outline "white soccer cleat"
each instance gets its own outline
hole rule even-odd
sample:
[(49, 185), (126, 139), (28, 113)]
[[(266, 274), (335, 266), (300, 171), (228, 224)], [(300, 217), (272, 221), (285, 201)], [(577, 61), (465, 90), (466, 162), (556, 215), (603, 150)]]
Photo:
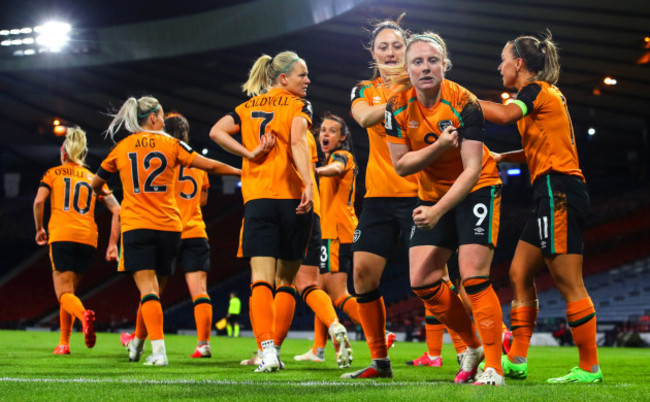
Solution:
[(502, 386), (506, 385), (504, 377), (498, 374), (495, 369), (491, 367), (487, 367), (484, 372), (477, 377), (475, 382), (471, 385), (483, 385)]
[(349, 367), (353, 359), (351, 344), (348, 338), (346, 329), (341, 323), (335, 323), (330, 326), (329, 332), (335, 347), (337, 361), (339, 368), (345, 368)]
[(257, 373), (264, 372), (272, 372), (280, 370), (280, 364), (277, 355), (277, 353), (274, 347), (270, 347), (263, 350), (262, 359), (258, 367), (253, 371)]
[(167, 358), (166, 354), (160, 353), (158, 354), (153, 354), (148, 357), (147, 358), (144, 364), (144, 365), (149, 366), (166, 366), (169, 364)]
[(475, 375), (477, 371), (478, 367), (480, 363), (483, 359), (484, 355), (482, 346), (477, 348), (473, 348), (467, 347), (467, 348), (462, 357), (460, 363), (460, 368), (455, 378), (455, 383), (466, 383), (470, 382)]
[[(305, 353), (300, 355), (295, 355), (293, 360), (300, 361), (325, 362), (324, 353), (321, 357), (320, 353), (318, 354), (314, 354), (312, 350), (312, 348)], [(321, 349), (323, 348), (319, 348), (317, 349)]]
[(145, 342), (141, 340), (139, 347), (136, 344), (136, 340), (134, 339), (127, 343), (126, 347), (129, 353), (129, 361), (134, 362), (138, 362), (144, 352), (144, 346)]

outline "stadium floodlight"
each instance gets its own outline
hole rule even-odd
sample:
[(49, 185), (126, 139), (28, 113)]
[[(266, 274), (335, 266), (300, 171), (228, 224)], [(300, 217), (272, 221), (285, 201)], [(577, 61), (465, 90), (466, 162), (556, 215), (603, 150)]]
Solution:
[(53, 52), (58, 52), (70, 40), (68, 35), (71, 29), (70, 24), (53, 21), (34, 28), (34, 31), (38, 33), (35, 42)]
[(521, 173), (521, 169), (519, 168), (509, 168), (507, 171), (508, 176), (519, 176)]
[(592, 127), (590, 127), (589, 129), (588, 127), (587, 133), (588, 131), (588, 135), (592, 136), (596, 134), (596, 129)]
[(204, 155), (207, 155), (208, 154), (208, 150), (207, 148), (203, 148), (201, 153)]

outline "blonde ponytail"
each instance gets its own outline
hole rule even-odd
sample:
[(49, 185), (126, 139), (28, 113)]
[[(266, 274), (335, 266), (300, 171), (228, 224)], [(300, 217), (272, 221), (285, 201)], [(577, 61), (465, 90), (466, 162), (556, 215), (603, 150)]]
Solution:
[(267, 92), (279, 77), (282, 73), (289, 74), (295, 62), (301, 59), (294, 51), (284, 51), (271, 58), (271, 56), (263, 55), (257, 59), (249, 72), (249, 78), (242, 86), (242, 91), (249, 96), (255, 96)]
[(113, 119), (105, 133), (113, 140), (116, 133), (123, 127), (130, 133), (135, 133), (145, 131), (163, 134), (167, 134), (162, 131), (156, 131), (146, 130), (141, 127), (141, 123), (146, 120), (150, 113), (155, 113), (160, 107), (160, 103), (156, 98), (149, 96), (145, 96), (138, 99), (131, 97), (128, 98), (117, 113), (113, 115)]
[(77, 126), (73, 127), (69, 127), (63, 144), (63, 148), (66, 154), (68, 160), (80, 165), (85, 165), (85, 158), (88, 151), (86, 133), (80, 127)]

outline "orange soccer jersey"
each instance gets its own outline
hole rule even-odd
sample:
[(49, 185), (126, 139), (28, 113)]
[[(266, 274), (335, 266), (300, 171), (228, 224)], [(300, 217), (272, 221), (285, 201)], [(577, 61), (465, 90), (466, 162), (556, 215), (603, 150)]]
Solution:
[[(451, 124), (457, 128), (461, 138), (483, 141), (484, 135), (484, 121), (479, 102), (473, 94), (461, 86), (445, 79), (441, 85), (441, 97), (438, 103), (431, 108), (424, 108), (417, 99), (414, 87), (392, 96), (387, 105), (386, 122), (387, 138), (390, 142), (409, 145), (412, 150), (419, 150), (435, 142), (444, 129)], [(449, 149), (433, 163), (420, 172), (418, 197), (425, 201), (437, 202), (450, 188), (464, 169), (459, 149)], [(501, 184), (496, 164), (488, 149), (484, 144), (481, 176), (471, 192), (487, 186)]]
[(542, 175), (555, 172), (576, 176), (584, 181), (584, 177), (580, 168), (579, 164), (574, 132), (571, 119), (565, 97), (558, 88), (543, 81), (536, 81), (525, 85), (517, 95), (515, 103), (521, 107), (524, 117), (517, 121), (517, 125), (522, 138), (522, 143), (532, 182)]
[(183, 228), (181, 237), (182, 239), (203, 237), (201, 238), (207, 238), (200, 202), (202, 190), (208, 189), (210, 186), (208, 175), (204, 170), (193, 168), (186, 168), (181, 165), (177, 167), (176, 200), (180, 213)]
[[(365, 198), (372, 197), (416, 197), (418, 188), (417, 174), (401, 177), (395, 172), (386, 140), (386, 131), (383, 123), (379, 123), (367, 129), (369, 141), (369, 153), (366, 171), (365, 187), (366, 189)], [(371, 106), (386, 103), (391, 91), (383, 85), (381, 77), (371, 81), (362, 81), (352, 89), (352, 107), (359, 102), (366, 102)]]
[(306, 100), (296, 96), (281, 88), (275, 88), (264, 94), (258, 95), (239, 105), (231, 115), (239, 127), (243, 144), (247, 149), (252, 150), (258, 147), (260, 136), (268, 132), (273, 132), (276, 137), (276, 144), (264, 158), (253, 161), (244, 158), (242, 165), (242, 194), (244, 203), (256, 199), (300, 199), (303, 191), (303, 183), (293, 160), (290, 143), (291, 129), (293, 118), (299, 116), (305, 118), (310, 126), (312, 119), (312, 113), (311, 104)]
[(314, 137), (315, 136), (310, 133), (307, 134), (308, 143), (310, 151), (312, 167), (311, 170), (312, 182), (314, 186), (313, 197), (313, 212), (320, 217), (321, 215), (321, 205), (320, 207), (321, 201), (317, 182), (315, 175), (314, 167), (317, 162), (318, 164), (318, 154), (316, 141)]
[(176, 167), (180, 164), (189, 167), (198, 154), (183, 142), (168, 135), (144, 132), (128, 135), (116, 145), (102, 163), (98, 175), (105, 180), (113, 173), (119, 171), (123, 189), (123, 198), (120, 216), (122, 233), (136, 229), (148, 229), (181, 232), (182, 228), (180, 213), (176, 201)]
[(72, 162), (68, 162), (46, 171), (39, 185), (50, 189), (50, 199), (51, 213), (48, 225), (48, 243), (63, 241), (75, 242), (97, 247), (97, 238), (98, 234), (97, 227), (94, 217), (96, 198), (90, 185), (93, 175), (87, 168)]
[(350, 152), (343, 150), (337, 150), (331, 154), (328, 160), (328, 164), (335, 163), (341, 163), (344, 167), (344, 173), (338, 176), (330, 177), (322, 176), (320, 179), (321, 206), (322, 212), (321, 219), (322, 239), (339, 239), (341, 243), (352, 243), (353, 238), (353, 234), (358, 222), (354, 209), (355, 189), (354, 183), (355, 179), (355, 165), (353, 157)]

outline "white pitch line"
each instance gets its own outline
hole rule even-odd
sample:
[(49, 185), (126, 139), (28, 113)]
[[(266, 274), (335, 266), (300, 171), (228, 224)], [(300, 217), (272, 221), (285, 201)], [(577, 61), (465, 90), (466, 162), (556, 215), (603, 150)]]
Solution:
[(147, 380), (125, 379), (109, 379), (75, 378), (66, 379), (60, 378), (32, 378), (10, 377), (0, 377), (0, 383), (4, 382), (23, 383), (89, 383), (102, 384), (106, 383), (111, 384), (137, 384), (184, 385), (252, 385), (275, 386), (297, 386), (312, 387), (333, 386), (366, 387), (421, 386), (429, 386), (440, 385), (440, 382), (377, 382), (371, 381), (353, 382), (335, 381), (337, 382), (315, 381), (306, 381), (298, 382), (288, 381), (284, 382), (258, 381), (207, 380)]

